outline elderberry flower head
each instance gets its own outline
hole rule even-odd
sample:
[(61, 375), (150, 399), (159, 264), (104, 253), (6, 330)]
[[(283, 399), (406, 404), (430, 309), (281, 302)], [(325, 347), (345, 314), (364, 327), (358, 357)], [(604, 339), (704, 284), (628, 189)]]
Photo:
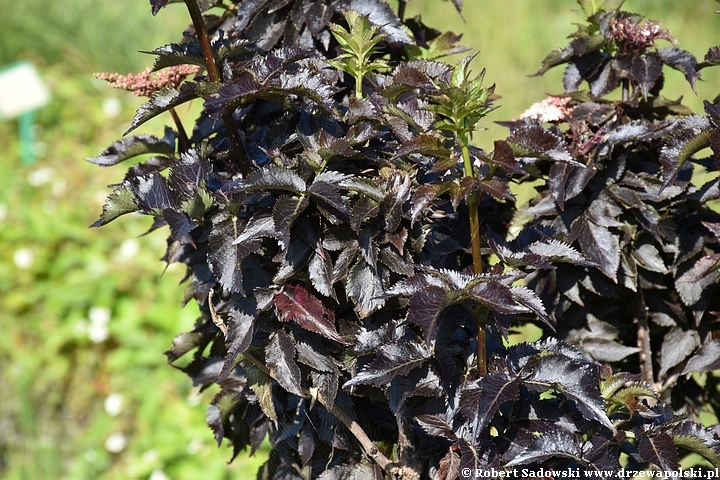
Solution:
[(149, 68), (140, 73), (123, 75), (111, 72), (95, 73), (94, 76), (99, 79), (107, 81), (110, 87), (126, 90), (132, 92), (138, 96), (149, 96), (158, 91), (168, 87), (178, 88), (188, 75), (196, 75), (201, 71), (201, 67), (193, 65), (178, 65), (168, 67), (152, 74)]
[(615, 18), (611, 23), (608, 37), (618, 43), (621, 53), (630, 53), (635, 54), (640, 53), (650, 46), (657, 40), (662, 39), (674, 43), (675, 41), (668, 29), (663, 29), (659, 22), (653, 21), (647, 21), (640, 24), (630, 17)]
[(528, 118), (542, 122), (560, 122), (566, 120), (570, 115), (572, 111), (575, 107), (568, 107), (571, 97), (552, 97), (552, 96), (534, 104), (519, 116), (520, 119)]

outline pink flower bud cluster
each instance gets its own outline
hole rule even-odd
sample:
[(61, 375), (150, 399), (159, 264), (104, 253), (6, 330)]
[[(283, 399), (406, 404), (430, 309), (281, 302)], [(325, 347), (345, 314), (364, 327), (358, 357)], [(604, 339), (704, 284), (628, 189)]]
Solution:
[(107, 81), (111, 87), (130, 91), (139, 96), (150, 96), (154, 93), (167, 87), (178, 88), (188, 75), (196, 75), (201, 72), (201, 67), (194, 65), (188, 65), (184, 64), (168, 67), (152, 74), (149, 68), (140, 73), (123, 75), (111, 72), (95, 73), (94, 76), (99, 79)]
[(549, 97), (534, 104), (519, 116), (520, 119), (528, 118), (542, 122), (559, 122), (567, 119), (575, 107), (568, 107), (571, 97)]
[(667, 40), (671, 42), (675, 41), (668, 29), (664, 29), (657, 21), (649, 21), (639, 24), (629, 17), (614, 19), (610, 25), (609, 38), (618, 42), (622, 53), (640, 53), (659, 39)]

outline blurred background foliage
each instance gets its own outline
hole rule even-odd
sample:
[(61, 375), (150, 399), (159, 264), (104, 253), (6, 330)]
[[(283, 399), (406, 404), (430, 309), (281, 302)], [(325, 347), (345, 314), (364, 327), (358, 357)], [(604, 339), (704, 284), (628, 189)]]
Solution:
[[(21, 165), (16, 121), (0, 122), (0, 146), (0, 351), (0, 477), (10, 479), (252, 479), (265, 454), (242, 455), (229, 466), (230, 450), (216, 447), (203, 417), (211, 392), (198, 393), (183, 374), (167, 366), (163, 355), (175, 334), (192, 328), (198, 310), (192, 305), (182, 308), (182, 268), (163, 269), (164, 231), (143, 235), (149, 225), (146, 218), (127, 216), (100, 230), (86, 228), (97, 218), (108, 190), (105, 186), (121, 180), (123, 168), (102, 169), (83, 162), (81, 158), (95, 156), (121, 135), (142, 99), (110, 89), (90, 76), (93, 71), (137, 72), (150, 65), (153, 58), (136, 52), (178, 40), (187, 20), (181, 5), (166, 8), (154, 19), (146, 0), (120, 2), (24, 0), (0, 0), (0, 68), (18, 60), (30, 60), (37, 66), (52, 92), (52, 102), (36, 114), (37, 160), (32, 166)], [(466, 0), (462, 19), (449, 3), (438, 0), (409, 0), (408, 16), (421, 15), (431, 26), (464, 34), (463, 44), (482, 53), (473, 61), (476, 71), (487, 68), (486, 83), (496, 83), (501, 107), (486, 120), (487, 131), (476, 134), (475, 143), (487, 149), (506, 132), (491, 121), (515, 118), (531, 104), (560, 91), (561, 70), (531, 79), (548, 50), (559, 47), (580, 19), (575, 0)], [(627, 0), (625, 8), (661, 21), (680, 41), (680, 46), (701, 58), (710, 46), (720, 44), (720, 18), (712, 14), (717, 5), (712, 0)], [(720, 90), (716, 71), (709, 69), (694, 96), (677, 72), (668, 73), (669, 97), (683, 96), (694, 110), (701, 111), (702, 99), (712, 99)], [(141, 130), (158, 135), (166, 119), (159, 117)], [(189, 124), (197, 105), (181, 112)]]

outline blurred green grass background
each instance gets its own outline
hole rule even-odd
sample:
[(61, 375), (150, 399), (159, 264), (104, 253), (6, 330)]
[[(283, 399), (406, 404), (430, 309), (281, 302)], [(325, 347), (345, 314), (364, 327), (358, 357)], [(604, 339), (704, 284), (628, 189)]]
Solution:
[[(0, 122), (0, 330), (0, 393), (0, 479), (200, 479), (251, 478), (263, 460), (263, 451), (253, 457), (243, 454), (227, 467), (231, 452), (225, 445), (218, 449), (205, 422), (205, 407), (213, 392), (197, 393), (184, 374), (167, 366), (163, 355), (175, 334), (191, 328), (198, 311), (191, 305), (181, 309), (183, 269), (171, 268), (163, 274), (163, 265), (158, 259), (165, 249), (165, 231), (141, 236), (149, 226), (147, 218), (127, 216), (99, 230), (86, 228), (98, 217), (108, 186), (122, 178), (123, 168), (100, 169), (81, 160), (96, 155), (121, 135), (142, 100), (93, 80), (92, 71), (137, 72), (150, 65), (153, 58), (136, 52), (178, 40), (187, 20), (181, 5), (173, 5), (152, 18), (147, 0), (101, 2), (94, 0), (66, 0), (62, 2), (0, 0), (0, 67), (21, 59), (34, 62), (52, 91), (52, 102), (36, 115), (37, 160), (32, 166), (21, 165), (16, 121)], [(530, 78), (550, 49), (562, 46), (580, 18), (575, 0), (466, 0), (462, 19), (448, 2), (437, 0), (409, 0), (408, 16), (420, 14), (430, 25), (464, 34), (463, 44), (481, 53), (474, 61), (475, 72), (487, 68), (486, 83), (496, 83), (500, 107), (486, 120), (487, 131), (476, 134), (475, 142), (487, 149), (506, 132), (491, 122), (515, 118), (531, 104), (560, 89), (561, 70), (551, 72), (542, 78)], [(679, 38), (680, 46), (702, 57), (709, 47), (720, 44), (720, 17), (712, 15), (717, 6), (712, 0), (627, 0), (625, 8), (659, 20)], [(668, 97), (684, 96), (692, 108), (700, 112), (703, 99), (713, 99), (720, 91), (717, 71), (709, 69), (695, 96), (678, 72), (669, 72)], [(166, 119), (158, 117), (141, 130), (159, 135)], [(193, 109), (182, 112), (191, 123)]]

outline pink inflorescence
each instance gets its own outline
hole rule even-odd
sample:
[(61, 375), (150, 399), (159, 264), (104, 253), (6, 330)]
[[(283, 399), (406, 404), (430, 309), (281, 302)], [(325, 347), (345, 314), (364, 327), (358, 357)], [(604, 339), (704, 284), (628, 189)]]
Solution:
[(123, 75), (111, 72), (95, 73), (94, 76), (99, 79), (107, 81), (111, 87), (130, 91), (139, 96), (149, 96), (158, 91), (168, 87), (178, 88), (188, 75), (195, 75), (201, 72), (201, 67), (194, 65), (178, 65), (165, 68), (152, 74), (149, 68), (140, 73)]
[(558, 122), (566, 120), (570, 115), (572, 111), (576, 107), (568, 107), (571, 97), (552, 97), (552, 96), (534, 104), (519, 116), (520, 119), (528, 118), (542, 122)]
[(653, 45), (656, 40), (661, 39), (673, 42), (675, 41), (668, 29), (664, 29), (657, 21), (647, 21), (641, 24), (638, 23), (629, 17), (618, 18), (614, 19), (610, 25), (609, 38), (618, 42), (622, 53), (639, 53), (646, 49), (648, 46)]

